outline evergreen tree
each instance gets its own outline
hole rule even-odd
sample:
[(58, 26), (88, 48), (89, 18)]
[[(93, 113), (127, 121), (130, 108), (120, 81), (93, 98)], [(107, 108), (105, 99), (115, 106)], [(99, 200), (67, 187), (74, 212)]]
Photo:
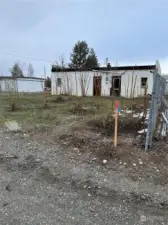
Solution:
[(18, 62), (17, 63), (16, 62), (11, 70), (11, 73), (12, 77), (16, 77), (14, 78), (19, 77), (23, 77), (23, 72)]
[(72, 52), (70, 56), (70, 61), (71, 61), (69, 65), (70, 68), (74, 68), (79, 69), (86, 68), (91, 69), (95, 67), (99, 67), (99, 65), (97, 57), (95, 52), (93, 48), (89, 49), (88, 44), (87, 45), (86, 41), (78, 41), (75, 45)]
[(80, 69), (85, 68), (85, 66), (86, 64), (89, 51), (88, 44), (87, 45), (86, 41), (78, 41), (75, 45), (71, 54), (70, 59), (71, 63), (68, 65), (73, 68)]
[(85, 67), (88, 68), (92, 68), (99, 67), (99, 65), (97, 57), (95, 52), (93, 48), (91, 48), (88, 56), (87, 59)]

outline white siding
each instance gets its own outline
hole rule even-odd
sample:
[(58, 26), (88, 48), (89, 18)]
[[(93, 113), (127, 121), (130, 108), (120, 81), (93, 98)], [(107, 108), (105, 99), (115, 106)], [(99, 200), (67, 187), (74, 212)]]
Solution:
[(0, 91), (3, 92), (12, 92), (16, 91), (16, 81), (11, 79), (1, 79), (0, 82)]
[(131, 97), (131, 92), (132, 94), (134, 89), (134, 97), (143, 96), (144, 94), (144, 88), (141, 87), (141, 78), (145, 77), (148, 78), (147, 83), (147, 94), (151, 94), (152, 93), (153, 81), (153, 74), (149, 71), (151, 70), (135, 70), (134, 72), (132, 71), (126, 71), (125, 74), (122, 75), (121, 80), (121, 96), (128, 97), (128, 98)]
[[(52, 85), (52, 94), (69, 94), (73, 95), (82, 96), (82, 89), (88, 97), (93, 95), (93, 76), (94, 74), (95, 73), (87, 71), (89, 72), (62, 72), (52, 73), (51, 79)], [(59, 87), (57, 84), (57, 78), (61, 78), (61, 84)], [(83, 89), (82, 86), (84, 87)], [(83, 85), (81, 84), (83, 83)]]
[[(120, 71), (116, 70), (118, 71), (112, 71), (104, 72), (106, 71), (100, 72), (102, 71), (96, 72), (91, 71), (85, 72), (53, 72), (51, 77), (52, 85), (52, 95), (59, 94), (65, 94), (65, 93), (73, 95), (82, 96), (82, 91), (81, 82), (83, 81), (85, 88), (85, 92), (87, 96), (92, 96), (93, 94), (93, 75), (97, 75), (102, 77), (101, 90), (101, 95), (104, 96), (110, 96), (110, 91), (112, 79), (112, 76), (121, 76), (121, 96), (130, 98), (134, 88), (135, 89), (134, 93), (134, 97), (142, 96), (144, 93), (144, 88), (141, 87), (141, 78), (144, 77), (148, 78), (148, 79), (147, 83), (148, 87), (147, 93), (150, 94), (152, 93), (153, 81), (153, 76), (150, 70), (136, 70), (135, 69), (134, 74), (132, 70), (128, 71)], [(61, 78), (61, 86), (57, 86), (57, 78)]]
[(43, 92), (44, 88), (44, 81), (33, 79), (26, 79), (22, 78), (24, 79), (17, 79), (17, 86), (18, 92), (26, 92), (30, 93), (37, 92)]
[(10, 79), (1, 79), (0, 82), (0, 91), (3, 92), (26, 92), (30, 93), (37, 92), (43, 92), (44, 88), (44, 81), (42, 80), (34, 79), (20, 78), (16, 80)]

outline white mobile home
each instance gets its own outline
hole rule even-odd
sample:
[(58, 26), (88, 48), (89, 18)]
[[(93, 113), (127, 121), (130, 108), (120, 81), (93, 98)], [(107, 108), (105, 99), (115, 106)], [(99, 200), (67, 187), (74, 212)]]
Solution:
[(8, 76), (1, 76), (0, 79), (0, 92), (23, 92), (30, 93), (39, 92), (43, 92), (44, 88), (44, 85), (45, 79), (41, 78), (33, 77), (22, 77), (16, 78)]
[(80, 96), (84, 95), (89, 96), (95, 96), (93, 95), (102, 96), (109, 96), (116, 95), (114, 96), (132, 97), (136, 97), (144, 95), (144, 90), (147, 86), (147, 94), (151, 94), (153, 85), (153, 72), (156, 68), (161, 75), (160, 65), (157, 60), (155, 65), (128, 66), (108, 67), (103, 67), (97, 68), (90, 70), (77, 70), (69, 68), (65, 68), (61, 69), (54, 66), (52, 66), (52, 76), (51, 74), (52, 90), (51, 88), (52, 95), (61, 94), (68, 94)]

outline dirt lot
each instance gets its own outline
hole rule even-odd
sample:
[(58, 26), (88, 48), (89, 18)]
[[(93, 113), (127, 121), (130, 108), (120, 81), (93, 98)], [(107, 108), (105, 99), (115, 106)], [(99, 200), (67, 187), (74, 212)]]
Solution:
[[(143, 139), (137, 139), (137, 131), (140, 127), (139, 119), (134, 119), (128, 114), (126, 118), (119, 117), (119, 133), (118, 148), (113, 148), (113, 119), (111, 115), (114, 103), (112, 99), (98, 98), (78, 98), (65, 96), (55, 98), (48, 95), (47, 102), (42, 95), (31, 96), (22, 95), (9, 101), (9, 96), (4, 95), (0, 97), (0, 102), (3, 106), (0, 113), (1, 117), (0, 166), (1, 175), (0, 184), (1, 191), (0, 224), (68, 224), (164, 224), (168, 224), (168, 177), (168, 159), (167, 150), (168, 144), (166, 140), (155, 143), (154, 148), (148, 152), (143, 152)], [(21, 130), (17, 132), (9, 132), (4, 126), (4, 121), (14, 119), (21, 124)], [(128, 100), (120, 99), (121, 109), (128, 109), (133, 108)], [(138, 111), (142, 110), (142, 100), (136, 100)], [(11, 105), (16, 102), (13, 112)]]

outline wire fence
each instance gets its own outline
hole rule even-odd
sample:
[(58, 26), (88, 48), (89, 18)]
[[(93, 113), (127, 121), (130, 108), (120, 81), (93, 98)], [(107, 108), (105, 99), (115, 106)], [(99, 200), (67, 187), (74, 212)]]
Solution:
[(166, 137), (167, 130), (168, 126), (168, 105), (166, 97), (167, 81), (155, 70), (153, 73), (153, 87), (151, 99), (148, 124), (146, 138), (145, 146), (145, 150), (147, 150), (152, 147), (152, 143), (154, 138), (157, 139), (161, 137), (162, 138)]

